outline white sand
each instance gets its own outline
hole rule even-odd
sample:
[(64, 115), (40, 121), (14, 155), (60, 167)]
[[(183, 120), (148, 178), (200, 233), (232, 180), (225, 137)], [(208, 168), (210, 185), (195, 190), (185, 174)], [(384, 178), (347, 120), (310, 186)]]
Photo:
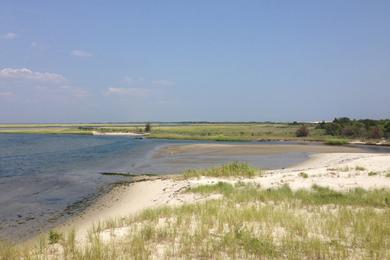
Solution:
[[(116, 187), (110, 192), (99, 199), (81, 216), (75, 218), (59, 229), (74, 229), (78, 231), (78, 239), (82, 241), (86, 236), (86, 231), (91, 229), (93, 225), (101, 221), (121, 218), (138, 213), (145, 209), (166, 205), (179, 205), (185, 203), (191, 203), (203, 200), (218, 198), (218, 196), (205, 198), (198, 195), (181, 193), (184, 189), (203, 184), (214, 184), (222, 181), (231, 183), (242, 182), (255, 184), (265, 188), (276, 187), (287, 184), (293, 189), (309, 188), (314, 184), (329, 187), (336, 190), (346, 190), (358, 187), (366, 189), (383, 188), (390, 188), (390, 178), (385, 175), (390, 173), (390, 154), (347, 153), (316, 154), (309, 160), (301, 164), (287, 169), (271, 170), (266, 172), (261, 176), (253, 178), (220, 178), (202, 177), (198, 179), (180, 180), (169, 178), (138, 182), (123, 186)], [(309, 178), (300, 177), (300, 172), (305, 172)], [(375, 172), (377, 175), (369, 176), (368, 172)], [(365, 168), (357, 171), (356, 166)], [(124, 230), (120, 229), (119, 234)]]

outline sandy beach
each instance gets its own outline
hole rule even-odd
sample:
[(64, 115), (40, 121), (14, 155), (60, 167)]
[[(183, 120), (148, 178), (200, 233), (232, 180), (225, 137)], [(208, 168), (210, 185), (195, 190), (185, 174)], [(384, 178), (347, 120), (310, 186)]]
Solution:
[[(361, 244), (357, 249), (346, 239), (344, 247), (350, 248), (348, 253), (342, 253), (340, 248), (335, 251), (327, 251), (326, 256), (339, 256), (345, 254), (350, 258), (361, 256), (370, 256), (373, 249), (378, 250), (381, 256), (386, 256), (389, 252), (385, 249), (387, 229), (373, 233), (368, 228), (363, 235), (358, 227), (367, 221), (373, 221), (369, 225), (373, 227), (387, 219), (388, 209), (388, 192), (390, 188), (390, 153), (363, 153), (359, 151), (338, 153), (329, 151), (313, 154), (307, 161), (288, 168), (268, 170), (255, 169), (255, 175), (247, 177), (240, 175), (233, 177), (213, 177), (205, 175), (194, 177), (187, 175), (141, 176), (136, 177), (129, 182), (114, 186), (110, 191), (98, 197), (96, 201), (80, 214), (54, 229), (54, 234), (59, 234), (57, 238), (44, 234), (25, 243), (30, 249), (33, 255), (50, 259), (66, 259), (67, 254), (79, 254), (88, 259), (94, 259), (96, 253), (100, 259), (115, 259), (116, 252), (136, 258), (158, 259), (183, 257), (222, 256), (255, 259), (260, 255), (272, 256), (275, 252), (266, 250), (278, 247), (277, 255), (281, 257), (310, 255), (314, 257), (318, 249), (313, 245), (297, 251), (288, 245), (295, 240), (303, 246), (311, 241), (322, 244), (321, 250), (329, 250), (333, 247), (326, 242), (335, 236), (342, 240), (349, 236), (362, 241), (376, 233), (382, 244)], [(263, 237), (269, 241), (262, 250), (261, 244), (256, 244), (255, 249), (246, 248), (253, 240), (243, 241), (244, 249), (236, 241), (241, 241), (240, 235), (225, 241), (226, 247), (215, 252), (214, 247), (219, 248), (220, 236), (230, 235), (233, 227), (246, 230), (248, 236)], [(227, 149), (230, 145), (212, 145), (216, 149)], [(224, 254), (232, 245), (236, 249), (228, 256)], [(315, 201), (324, 199), (329, 195), (330, 202), (322, 201), (318, 206)], [(315, 196), (315, 192), (323, 192), (323, 198)], [(348, 226), (357, 221), (362, 222), (357, 226)], [(194, 150), (205, 149), (200, 145), (196, 145)], [(199, 242), (190, 242), (199, 235)], [(261, 214), (253, 220), (251, 214)], [(344, 199), (341, 194), (350, 194)], [(297, 201), (294, 196), (303, 196)], [(173, 148), (189, 149), (185, 146)], [(277, 196), (270, 200), (266, 196)], [(199, 253), (199, 248), (206, 251)], [(370, 199), (365, 202), (366, 195)], [(188, 235), (192, 238), (186, 241)], [(245, 189), (250, 191), (247, 195)], [(305, 231), (301, 230), (303, 224)]]
[[(218, 194), (207, 197), (181, 192), (186, 189), (206, 184), (215, 184), (219, 182), (225, 182), (234, 184), (239, 182), (258, 185), (265, 188), (274, 188), (287, 184), (294, 190), (305, 188), (309, 189), (314, 185), (324, 186), (335, 190), (344, 191), (355, 188), (371, 189), (390, 188), (390, 178), (385, 176), (390, 170), (390, 154), (355, 153), (325, 153), (313, 155), (307, 162), (288, 168), (267, 171), (261, 176), (250, 178), (221, 178), (205, 177), (183, 180), (175, 176), (153, 177), (147, 180), (118, 186), (100, 198), (80, 216), (76, 217), (60, 228), (60, 230), (68, 230), (75, 229), (78, 233), (78, 240), (84, 241), (88, 230), (99, 222), (103, 222), (109, 219), (121, 219), (139, 213), (143, 210), (167, 205), (172, 206), (198, 202), (210, 199), (218, 198)], [(303, 171), (308, 177), (304, 178), (300, 175)]]

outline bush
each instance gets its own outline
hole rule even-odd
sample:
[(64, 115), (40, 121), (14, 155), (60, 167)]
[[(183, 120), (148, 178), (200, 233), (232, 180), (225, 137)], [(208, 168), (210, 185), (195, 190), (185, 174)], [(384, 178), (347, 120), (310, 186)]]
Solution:
[(379, 139), (383, 137), (383, 131), (378, 127), (373, 127), (370, 132), (370, 137), (374, 139)]
[(333, 123), (327, 123), (325, 126), (325, 131), (327, 135), (333, 135), (331, 136), (339, 135), (341, 130), (340, 128), (341, 128), (339, 124)]
[(305, 137), (309, 135), (309, 129), (305, 126), (301, 126), (301, 127), (297, 129), (296, 134), (297, 137)]
[(151, 125), (148, 121), (148, 123), (146, 123), (145, 127), (145, 131), (146, 133), (150, 133), (151, 131)]

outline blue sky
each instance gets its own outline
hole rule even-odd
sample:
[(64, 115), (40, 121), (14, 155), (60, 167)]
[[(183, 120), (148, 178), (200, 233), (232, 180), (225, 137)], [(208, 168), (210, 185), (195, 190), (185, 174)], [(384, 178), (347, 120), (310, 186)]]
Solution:
[(301, 120), (312, 121), (344, 116), (356, 118), (390, 118), (390, 1), (191, 1), (14, 1), (2, 0), (0, 11), (0, 122), (96, 122), (119, 121), (183, 121), (198, 120), (221, 121), (284, 121)]

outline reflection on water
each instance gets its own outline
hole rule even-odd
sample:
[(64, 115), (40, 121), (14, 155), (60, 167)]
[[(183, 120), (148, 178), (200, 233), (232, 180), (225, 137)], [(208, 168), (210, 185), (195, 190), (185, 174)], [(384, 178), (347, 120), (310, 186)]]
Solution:
[(197, 167), (207, 167), (232, 161), (245, 161), (256, 167), (279, 168), (298, 163), (306, 159), (310, 153), (300, 151), (255, 155), (248, 155), (232, 154), (228, 155), (214, 154), (182, 154), (159, 156), (155, 156), (155, 151), (166, 145), (200, 143), (200, 142), (165, 140), (138, 140), (125, 137), (68, 135), (46, 135), (0, 134), (0, 237), (18, 239), (25, 239), (43, 229), (60, 223), (66, 216), (65, 208), (82, 199), (96, 193), (98, 189), (121, 179), (116, 176), (103, 176), (98, 173), (106, 172), (157, 173), (157, 174), (178, 173), (185, 169)]

